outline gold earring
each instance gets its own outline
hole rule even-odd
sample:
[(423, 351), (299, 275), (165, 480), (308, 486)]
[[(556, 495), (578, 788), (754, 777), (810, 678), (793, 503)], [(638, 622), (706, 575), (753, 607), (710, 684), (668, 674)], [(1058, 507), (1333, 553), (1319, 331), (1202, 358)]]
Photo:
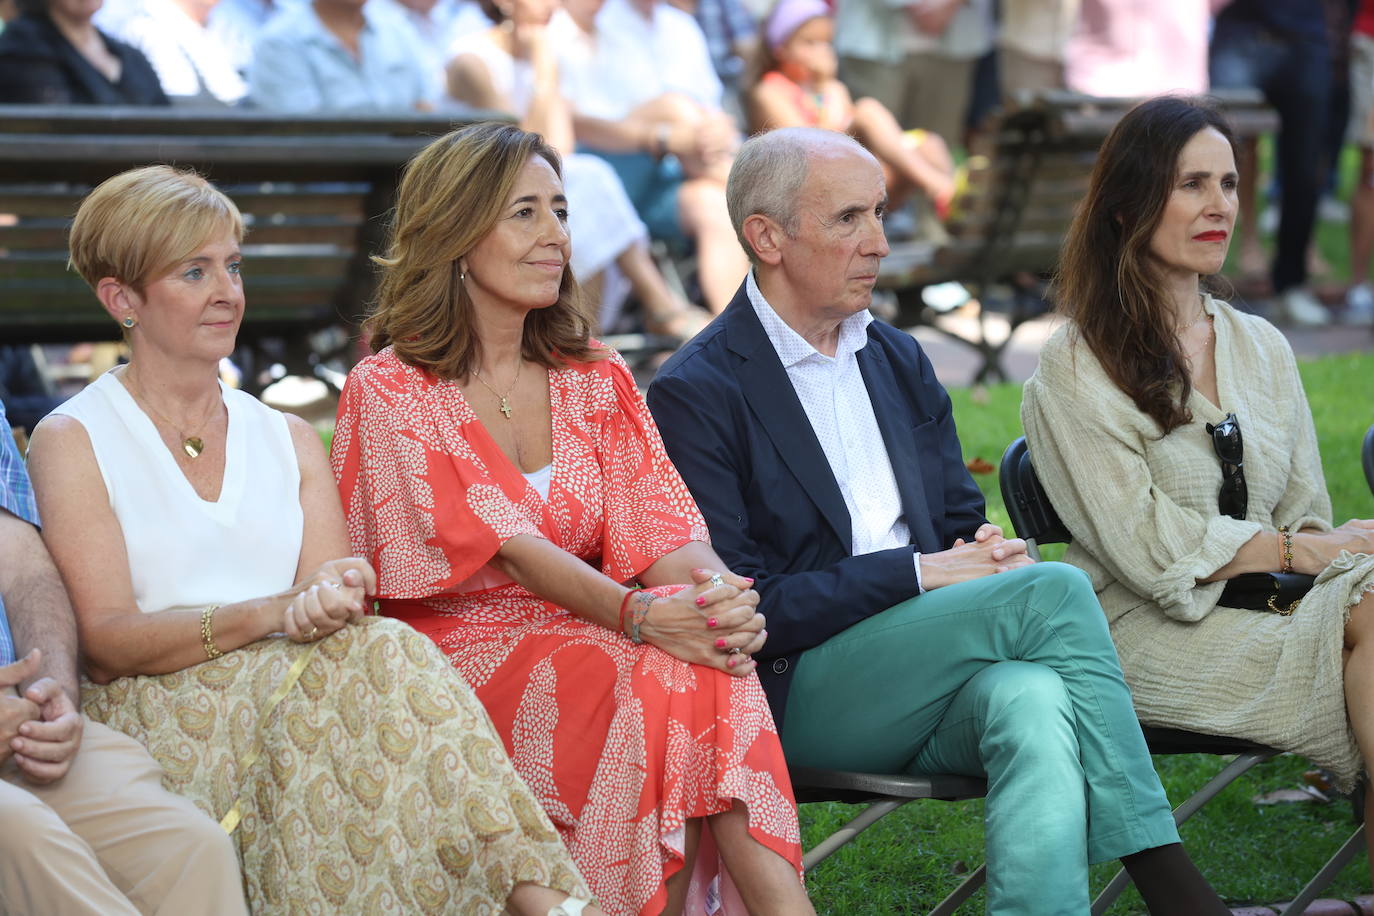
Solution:
[(136, 325), (137, 321), (131, 314), (123, 318), (121, 322), (122, 326), (127, 329), (131, 329)]

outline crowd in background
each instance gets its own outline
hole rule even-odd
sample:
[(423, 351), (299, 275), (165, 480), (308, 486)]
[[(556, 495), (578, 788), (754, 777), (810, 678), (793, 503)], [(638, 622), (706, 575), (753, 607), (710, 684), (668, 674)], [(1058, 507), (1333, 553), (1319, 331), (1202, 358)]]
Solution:
[[(1352, 288), (1338, 316), (1358, 324), (1374, 321), (1374, 295), (1367, 281), (1374, 234), (1374, 0), (776, 0), (253, 0), (6, 0), (8, 25), (0, 39), (0, 102), (239, 106), (286, 112), (458, 111), (467, 106), (507, 111), (563, 151), (593, 153), (605, 164), (583, 163), (569, 176), (586, 229), (572, 234), (587, 247), (611, 226), (622, 230), (576, 266), (581, 277), (595, 281), (607, 325), (629, 294), (642, 303), (651, 329), (686, 339), (709, 317), (670, 291), (645, 251), (646, 235), (698, 254), (701, 303), (714, 313), (724, 307), (746, 267), (725, 213), (724, 178), (743, 134), (772, 126), (810, 124), (850, 131), (883, 160), (893, 190), (912, 195), (913, 233), (947, 216), (959, 183), (947, 147), (961, 148), (993, 109), (1024, 91), (1063, 88), (1100, 97), (1257, 88), (1280, 115), (1271, 195), (1280, 213), (1269, 278), (1282, 320), (1315, 326), (1334, 316), (1313, 294), (1307, 274), (1319, 197), (1332, 184), (1337, 153), (1348, 139), (1363, 150), (1359, 185), (1351, 199)], [(1260, 275), (1266, 259), (1250, 219), (1241, 229), (1241, 267)], [(1242, 213), (1257, 215), (1253, 142), (1243, 163)]]

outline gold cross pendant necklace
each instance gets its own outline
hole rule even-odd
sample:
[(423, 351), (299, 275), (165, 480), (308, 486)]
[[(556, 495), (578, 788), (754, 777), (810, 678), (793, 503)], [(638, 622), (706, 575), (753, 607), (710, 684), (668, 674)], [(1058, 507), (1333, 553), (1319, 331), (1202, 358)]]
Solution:
[(518, 383), (523, 364), (523, 358), (521, 358), (517, 366), (517, 371), (511, 386), (504, 395), (498, 392), (481, 377), (479, 370), (473, 368), (473, 376), (495, 396), (499, 399), (500, 403), (499, 409), (508, 421), (512, 415), (512, 410), (508, 398)]

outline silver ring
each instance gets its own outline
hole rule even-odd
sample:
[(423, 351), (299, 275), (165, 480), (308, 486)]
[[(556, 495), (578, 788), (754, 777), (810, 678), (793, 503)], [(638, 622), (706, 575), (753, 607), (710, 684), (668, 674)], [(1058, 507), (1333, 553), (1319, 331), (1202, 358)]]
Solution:
[(325, 583), (325, 584), (333, 589), (338, 590), (341, 588), (341, 584), (338, 582), (330, 581)]
[(721, 586), (725, 583), (724, 582), (721, 574), (718, 573), (711, 576), (708, 581), (714, 589)]
[(734, 655), (741, 654), (741, 649), (737, 647), (734, 647), (729, 650), (729, 654)]

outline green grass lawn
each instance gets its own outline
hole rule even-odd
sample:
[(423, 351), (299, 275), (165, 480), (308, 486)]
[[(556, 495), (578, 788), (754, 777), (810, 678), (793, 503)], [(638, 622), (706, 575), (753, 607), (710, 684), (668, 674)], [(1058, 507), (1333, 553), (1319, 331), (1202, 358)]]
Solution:
[[(1258, 766), (1191, 819), (1181, 831), (1189, 852), (1231, 905), (1273, 902), (1290, 898), (1353, 829), (1348, 803), (1256, 806), (1251, 798), (1268, 791), (1295, 786), (1308, 763), (1300, 758), (1284, 757)], [(820, 914), (876, 916), (923, 913), (940, 900), (982, 861), (982, 801), (951, 803), (915, 802), (879, 822), (858, 840), (815, 868), (808, 878), (810, 894)], [(1374, 419), (1374, 355), (1358, 354), (1316, 359), (1301, 366), (1320, 441), (1324, 470), (1338, 523), (1352, 517), (1374, 518), (1374, 499), (1364, 481), (1359, 455), (1363, 434)], [(996, 466), (1006, 445), (1019, 434), (1020, 385), (990, 387), (976, 399), (970, 390), (950, 391), (966, 458), (981, 457)], [(1170, 799), (1177, 804), (1219, 770), (1222, 758), (1205, 756), (1155, 757), (1155, 763)], [(801, 808), (803, 841), (809, 848), (859, 810), (855, 806), (810, 803)], [(1368, 891), (1370, 880), (1361, 856), (1326, 893), (1344, 900)], [(1009, 528), (995, 473), (977, 477), (987, 498), (989, 519)], [(1129, 890), (1110, 912), (1116, 914), (1144, 912), (1139, 897)], [(1113, 863), (1093, 869), (1093, 893), (1105, 885), (1115, 871)], [(981, 892), (962, 911), (980, 913), (984, 904)]]

